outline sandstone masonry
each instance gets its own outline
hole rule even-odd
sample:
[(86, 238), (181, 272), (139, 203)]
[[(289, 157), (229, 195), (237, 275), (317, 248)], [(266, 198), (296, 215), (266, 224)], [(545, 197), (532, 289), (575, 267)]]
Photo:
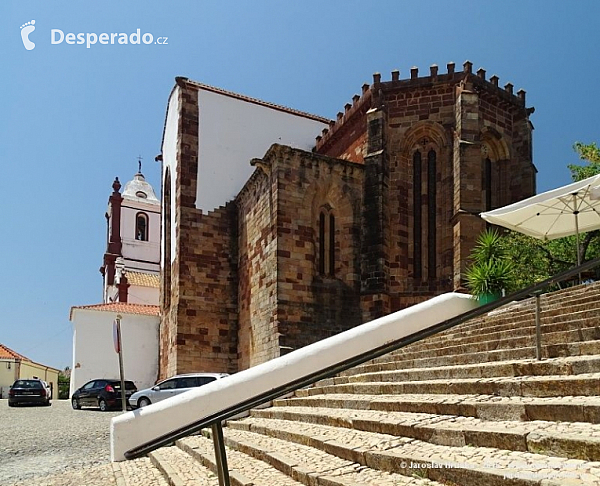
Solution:
[(318, 137), (312, 153), (275, 143), (262, 158), (250, 161), (256, 169), (236, 198), (215, 211), (203, 213), (194, 206), (198, 169), (198, 87), (192, 82), (178, 77), (180, 111), (177, 173), (167, 175), (176, 178), (175, 207), (165, 196), (163, 214), (174, 214), (179, 227), (174, 242), (165, 223), (165, 245), (174, 245), (176, 258), (163, 272), (161, 347), (161, 377), (198, 370), (231, 372), (248, 367), (443, 292), (462, 288), (466, 259), (485, 223), (476, 215), (480, 212), (502, 206), (535, 194), (535, 168), (532, 162), (531, 124), (523, 90), (514, 95), (511, 83), (500, 89), (496, 75), (487, 80), (483, 68), (473, 74), (471, 62), (465, 62), (460, 73), (449, 63), (445, 74), (438, 74), (438, 66), (432, 66), (428, 76), (419, 77), (417, 68), (412, 68), (409, 79), (400, 79), (400, 73), (394, 70), (391, 81), (383, 82), (378, 73)]

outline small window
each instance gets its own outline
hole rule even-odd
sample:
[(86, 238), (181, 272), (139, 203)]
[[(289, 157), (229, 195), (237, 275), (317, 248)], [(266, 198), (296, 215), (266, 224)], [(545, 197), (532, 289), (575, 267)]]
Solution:
[(320, 212), (319, 221), (319, 255), (318, 266), (319, 274), (334, 277), (335, 273), (335, 217), (333, 213), (328, 211), (328, 217), (325, 210)]
[(145, 192), (141, 191), (137, 191), (136, 194), (137, 197), (145, 199), (147, 198), (147, 194)]
[(136, 220), (135, 239), (141, 241), (148, 241), (148, 216), (144, 213), (138, 213), (136, 216)]

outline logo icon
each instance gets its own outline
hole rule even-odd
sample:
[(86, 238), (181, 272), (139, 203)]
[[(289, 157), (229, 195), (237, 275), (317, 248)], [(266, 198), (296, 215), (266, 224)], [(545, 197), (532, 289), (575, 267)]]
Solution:
[(31, 21), (21, 25), (21, 36), (24, 46), (27, 50), (31, 50), (35, 48), (35, 43), (29, 40), (29, 34), (35, 30), (35, 20)]

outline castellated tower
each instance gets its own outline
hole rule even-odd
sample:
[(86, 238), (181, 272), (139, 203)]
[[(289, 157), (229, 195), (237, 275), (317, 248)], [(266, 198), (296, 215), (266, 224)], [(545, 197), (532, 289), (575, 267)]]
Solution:
[(391, 81), (382, 82), (379, 74), (374, 74), (372, 86), (364, 85), (361, 97), (356, 96), (334, 123), (317, 138), (316, 153), (362, 163), (365, 171), (363, 221), (361, 248), (361, 297), (364, 320), (414, 304), (435, 294), (461, 288), (467, 258), (478, 236), (485, 226), (478, 213), (506, 205), (534, 194), (536, 170), (532, 162), (532, 126), (528, 117), (534, 110), (525, 106), (525, 90), (513, 95), (513, 85), (508, 83), (501, 90), (497, 75), (486, 81), (486, 71), (480, 68), (475, 75), (468, 60), (459, 73), (451, 62), (445, 74), (439, 74), (437, 65), (431, 66), (428, 77), (419, 77), (417, 68), (412, 68), (408, 79), (401, 79), (399, 71), (392, 72)]
[[(531, 124), (523, 90), (514, 95), (511, 83), (500, 89), (496, 75), (487, 80), (483, 68), (473, 74), (471, 62), (465, 62), (459, 73), (451, 63), (443, 75), (432, 65), (428, 76), (419, 77), (416, 67), (405, 80), (395, 70), (387, 82), (377, 74), (332, 121), (179, 78), (170, 98), (163, 140), (163, 209), (160, 377), (188, 371), (238, 371), (446, 291), (461, 289), (467, 257), (485, 223), (476, 214), (535, 194), (535, 168), (532, 162)], [(210, 202), (221, 198), (221, 208)]]

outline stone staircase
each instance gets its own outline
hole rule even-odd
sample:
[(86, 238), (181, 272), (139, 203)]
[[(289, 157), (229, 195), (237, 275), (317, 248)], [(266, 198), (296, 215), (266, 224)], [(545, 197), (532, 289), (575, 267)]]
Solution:
[[(315, 486), (398, 485), (531, 486), (600, 485), (600, 282), (542, 296), (543, 361), (535, 361), (534, 303), (532, 299), (512, 305), (352, 369), (297, 392), (290, 398), (276, 400), (272, 407), (253, 411), (246, 418), (229, 422), (224, 429), (232, 485), (298, 485)], [(190, 485), (218, 485), (213, 447), (208, 430), (151, 453), (148, 458), (111, 465), (119, 485), (153, 484)]]

